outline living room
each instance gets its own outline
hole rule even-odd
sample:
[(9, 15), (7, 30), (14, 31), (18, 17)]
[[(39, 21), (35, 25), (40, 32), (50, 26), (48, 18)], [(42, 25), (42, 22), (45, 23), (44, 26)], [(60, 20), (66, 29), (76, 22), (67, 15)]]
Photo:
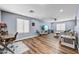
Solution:
[[(78, 52), (78, 32), (79, 34), (78, 30), (79, 26), (78, 22), (79, 13), (78, 9), (79, 5), (78, 4), (74, 5), (76, 4), (70, 4), (72, 5), (68, 4), (67, 5), (65, 4), (40, 4), (42, 5), (38, 4), (17, 4), (19, 5), (15, 4), (0, 4), (0, 29), (1, 41), (0, 39), (1, 44), (0, 53), (3, 54), (77, 54)], [(5, 45), (4, 43), (5, 41)]]

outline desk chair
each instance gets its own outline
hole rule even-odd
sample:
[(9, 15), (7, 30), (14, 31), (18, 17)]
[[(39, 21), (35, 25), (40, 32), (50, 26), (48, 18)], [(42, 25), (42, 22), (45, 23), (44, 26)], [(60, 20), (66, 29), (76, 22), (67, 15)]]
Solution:
[(16, 32), (13, 38), (9, 39), (6, 40), (6, 45), (7, 45), (14, 42), (16, 39), (18, 32)]
[[(18, 34), (18, 32), (16, 32), (13, 38), (9, 39), (8, 38), (5, 42), (5, 44), (7, 47), (10, 43), (11, 45), (10, 49), (11, 48), (14, 48), (13, 42), (15, 42), (16, 38)], [(14, 50), (16, 49), (12, 49)]]

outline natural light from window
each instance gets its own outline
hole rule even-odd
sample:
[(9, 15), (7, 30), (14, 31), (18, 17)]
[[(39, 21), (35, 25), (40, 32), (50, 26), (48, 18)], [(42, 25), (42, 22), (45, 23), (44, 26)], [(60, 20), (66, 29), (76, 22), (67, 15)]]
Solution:
[(65, 24), (63, 23), (59, 23), (61, 24), (57, 24), (57, 31), (65, 31)]
[(17, 32), (22, 33), (29, 33), (29, 20), (19, 19), (18, 17), (17, 22)]

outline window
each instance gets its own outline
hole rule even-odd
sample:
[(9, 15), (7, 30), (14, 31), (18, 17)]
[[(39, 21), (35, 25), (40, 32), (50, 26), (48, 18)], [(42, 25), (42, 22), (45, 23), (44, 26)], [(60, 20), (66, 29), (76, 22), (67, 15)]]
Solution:
[(22, 33), (28, 33), (29, 31), (29, 20), (19, 19), (17, 19), (17, 32)]
[(57, 24), (57, 31), (65, 31), (65, 24), (63, 23), (59, 24)]

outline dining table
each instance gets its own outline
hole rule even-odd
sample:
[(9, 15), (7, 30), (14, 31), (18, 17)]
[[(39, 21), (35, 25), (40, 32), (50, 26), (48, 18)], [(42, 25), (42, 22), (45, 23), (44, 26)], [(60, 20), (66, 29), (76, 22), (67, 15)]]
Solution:
[(6, 40), (10, 39), (9, 40), (14, 38), (14, 35), (9, 34), (7, 35), (0, 35), (0, 45), (1, 45), (6, 49), (12, 53), (15, 53), (8, 47), (7, 47), (5, 43), (6, 43)]

